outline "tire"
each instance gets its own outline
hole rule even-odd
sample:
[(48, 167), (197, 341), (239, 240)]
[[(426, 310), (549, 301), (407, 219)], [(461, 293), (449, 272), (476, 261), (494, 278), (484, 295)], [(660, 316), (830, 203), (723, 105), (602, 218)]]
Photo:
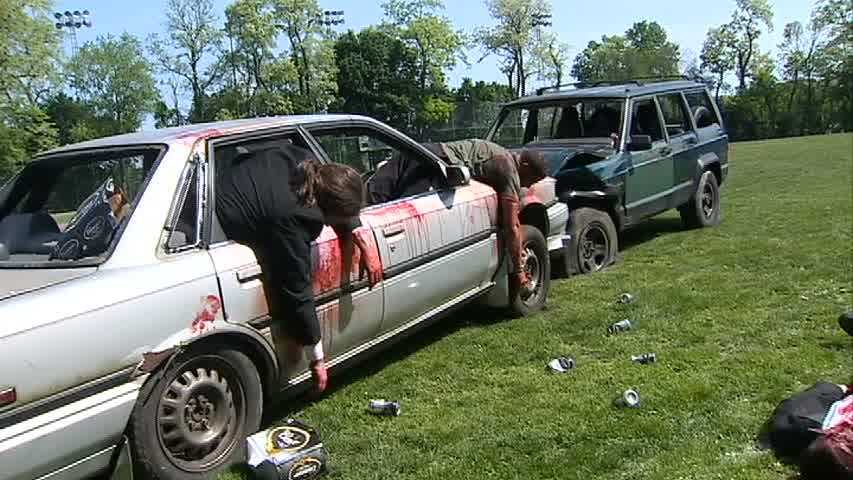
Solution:
[(572, 211), (570, 215), (569, 234), (571, 238), (567, 249), (564, 254), (565, 268), (569, 275), (594, 273), (603, 269), (610, 265), (615, 261), (618, 250), (618, 236), (616, 228), (609, 214), (596, 208), (583, 207)]
[(531, 225), (522, 225), (522, 251), (526, 251), (528, 256), (525, 267), (531, 275), (531, 280), (535, 282), (531, 292), (510, 292), (510, 310), (512, 315), (516, 317), (523, 317), (538, 312), (544, 308), (550, 291), (551, 281), (551, 270), (550, 255), (545, 238), (541, 231)]
[(712, 171), (705, 171), (700, 178), (697, 188), (692, 197), (686, 204), (679, 208), (679, 212), (683, 223), (686, 228), (703, 228), (715, 226), (719, 224), (721, 220), (721, 200), (719, 186), (716, 177)]
[[(222, 346), (218, 348), (192, 348), (180, 354), (160, 371), (153, 374), (141, 391), (131, 418), (129, 434), (136, 478), (167, 480), (198, 480), (216, 477), (219, 473), (246, 460), (245, 438), (260, 428), (263, 393), (259, 374), (251, 360), (242, 352)], [(189, 441), (196, 442), (194, 451)], [(179, 448), (182, 441), (187, 448)]]

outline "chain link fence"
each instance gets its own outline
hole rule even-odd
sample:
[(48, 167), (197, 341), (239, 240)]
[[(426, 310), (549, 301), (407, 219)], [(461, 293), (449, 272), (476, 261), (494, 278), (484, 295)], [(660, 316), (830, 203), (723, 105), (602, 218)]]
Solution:
[(501, 104), (497, 102), (483, 102), (469, 101), (456, 103), (454, 112), (448, 121), (425, 130), (423, 136), (419, 141), (428, 142), (439, 142), (450, 141), (468, 138), (484, 138), (492, 125), (497, 118), (500, 111)]

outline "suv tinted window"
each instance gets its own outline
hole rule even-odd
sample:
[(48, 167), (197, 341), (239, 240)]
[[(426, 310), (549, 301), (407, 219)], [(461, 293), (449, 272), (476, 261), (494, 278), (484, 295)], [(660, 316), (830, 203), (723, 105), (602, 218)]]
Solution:
[(686, 113), (680, 92), (675, 94), (663, 95), (658, 97), (659, 103), (664, 119), (666, 126), (666, 130), (670, 137), (681, 135), (691, 130), (691, 126)]
[(718, 117), (710, 98), (707, 93), (702, 91), (685, 94), (690, 110), (697, 128), (704, 128), (720, 124)]
[(655, 102), (651, 99), (636, 101), (633, 106), (631, 126), (631, 135), (649, 135), (653, 141), (658, 141), (664, 138)]

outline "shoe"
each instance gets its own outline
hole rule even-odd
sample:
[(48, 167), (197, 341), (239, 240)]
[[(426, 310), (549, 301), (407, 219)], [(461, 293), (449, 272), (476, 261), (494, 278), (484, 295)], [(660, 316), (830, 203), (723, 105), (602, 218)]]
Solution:
[(840, 326), (848, 335), (853, 336), (853, 311), (849, 311), (844, 313), (839, 316), (838, 322)]

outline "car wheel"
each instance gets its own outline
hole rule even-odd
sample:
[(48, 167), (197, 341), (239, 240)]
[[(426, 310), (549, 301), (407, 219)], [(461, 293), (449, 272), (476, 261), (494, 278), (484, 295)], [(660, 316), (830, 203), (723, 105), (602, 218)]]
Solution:
[(550, 290), (551, 280), (551, 269), (550, 256), (545, 238), (540, 230), (530, 225), (522, 225), (522, 250), (526, 255), (523, 267), (530, 277), (531, 283), (526, 291), (510, 292), (510, 305), (511, 311), (514, 316), (522, 317), (539, 311), (544, 307)]
[(721, 201), (719, 187), (716, 177), (713, 172), (705, 171), (700, 179), (698, 186), (691, 200), (689, 201), (679, 209), (683, 224), (688, 228), (699, 228), (715, 226), (719, 224), (721, 219)]
[(594, 273), (610, 265), (614, 262), (618, 249), (618, 238), (616, 228), (611, 218), (607, 213), (597, 209), (585, 207), (571, 211), (569, 231), (570, 238), (569, 246), (564, 255), (565, 267), (569, 275)]
[(262, 388), (258, 372), (251, 360), (244, 353), (224, 347), (217, 349), (192, 349), (180, 354), (161, 371), (152, 375), (141, 392), (131, 419), (131, 444), (136, 471), (141, 478), (166, 480), (215, 478), (217, 474), (230, 467), (246, 460), (245, 438), (259, 429), (262, 409)]

